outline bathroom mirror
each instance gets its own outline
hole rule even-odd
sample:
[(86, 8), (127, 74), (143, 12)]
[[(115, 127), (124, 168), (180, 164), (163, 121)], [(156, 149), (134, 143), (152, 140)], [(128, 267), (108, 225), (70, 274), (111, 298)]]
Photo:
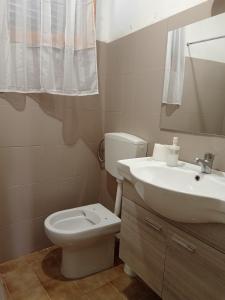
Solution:
[(220, 135), (225, 136), (225, 13), (197, 22), (168, 33), (166, 62), (164, 84), (161, 112), (161, 129), (171, 130), (199, 134)]

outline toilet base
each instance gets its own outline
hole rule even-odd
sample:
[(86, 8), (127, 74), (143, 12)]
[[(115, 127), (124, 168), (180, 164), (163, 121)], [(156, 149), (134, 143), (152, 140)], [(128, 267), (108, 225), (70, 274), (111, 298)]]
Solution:
[(64, 277), (71, 279), (81, 278), (86, 276), (103, 270), (112, 267), (114, 263), (114, 255), (115, 237), (111, 236), (106, 238), (101, 239), (92, 244), (87, 247), (76, 249), (72, 247), (67, 247), (63, 248), (62, 256), (62, 260), (61, 271)]
[(128, 266), (130, 265), (125, 264), (124, 267), (124, 271), (129, 277), (134, 278), (136, 277), (136, 273)]

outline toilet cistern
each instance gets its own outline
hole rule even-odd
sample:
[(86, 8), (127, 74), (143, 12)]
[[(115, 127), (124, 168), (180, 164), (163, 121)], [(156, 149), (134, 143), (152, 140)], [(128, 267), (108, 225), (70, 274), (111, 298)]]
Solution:
[(118, 171), (117, 166), (117, 161), (124, 159), (128, 159), (141, 157), (145, 157), (147, 153), (147, 142), (139, 137), (127, 133), (119, 132), (113, 133), (105, 133), (105, 167), (106, 171), (116, 178), (117, 184), (117, 188), (115, 204), (114, 212), (118, 217), (121, 211), (122, 195), (122, 186), (123, 178)]
[(200, 164), (201, 169), (201, 173), (210, 174), (211, 174), (213, 165), (213, 163), (215, 155), (211, 153), (205, 153), (203, 159), (197, 158), (196, 157), (195, 161), (199, 166)]

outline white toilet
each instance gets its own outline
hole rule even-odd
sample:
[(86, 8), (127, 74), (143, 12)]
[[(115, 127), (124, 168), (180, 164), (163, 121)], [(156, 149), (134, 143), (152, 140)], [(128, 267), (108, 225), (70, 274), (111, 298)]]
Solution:
[(116, 214), (112, 213), (99, 203), (61, 211), (54, 213), (47, 217), (45, 221), (45, 230), (48, 238), (55, 244), (63, 248), (61, 271), (66, 278), (79, 278), (112, 267), (114, 263), (114, 253), (115, 235), (119, 233), (121, 220), (117, 215), (119, 215), (122, 191), (121, 186), (122, 178), (117, 171), (116, 164), (117, 160), (145, 156), (148, 147), (146, 141), (132, 135), (124, 133), (109, 133), (105, 135), (105, 162), (106, 170), (112, 175), (117, 178), (118, 185), (115, 209)]

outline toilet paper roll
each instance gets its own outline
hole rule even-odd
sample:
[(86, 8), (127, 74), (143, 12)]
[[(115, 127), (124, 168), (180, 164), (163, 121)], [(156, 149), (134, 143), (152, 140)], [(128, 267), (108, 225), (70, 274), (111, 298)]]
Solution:
[(162, 161), (166, 162), (167, 161), (168, 149), (168, 145), (158, 144), (156, 143), (154, 146), (153, 155), (153, 159), (158, 161)]

